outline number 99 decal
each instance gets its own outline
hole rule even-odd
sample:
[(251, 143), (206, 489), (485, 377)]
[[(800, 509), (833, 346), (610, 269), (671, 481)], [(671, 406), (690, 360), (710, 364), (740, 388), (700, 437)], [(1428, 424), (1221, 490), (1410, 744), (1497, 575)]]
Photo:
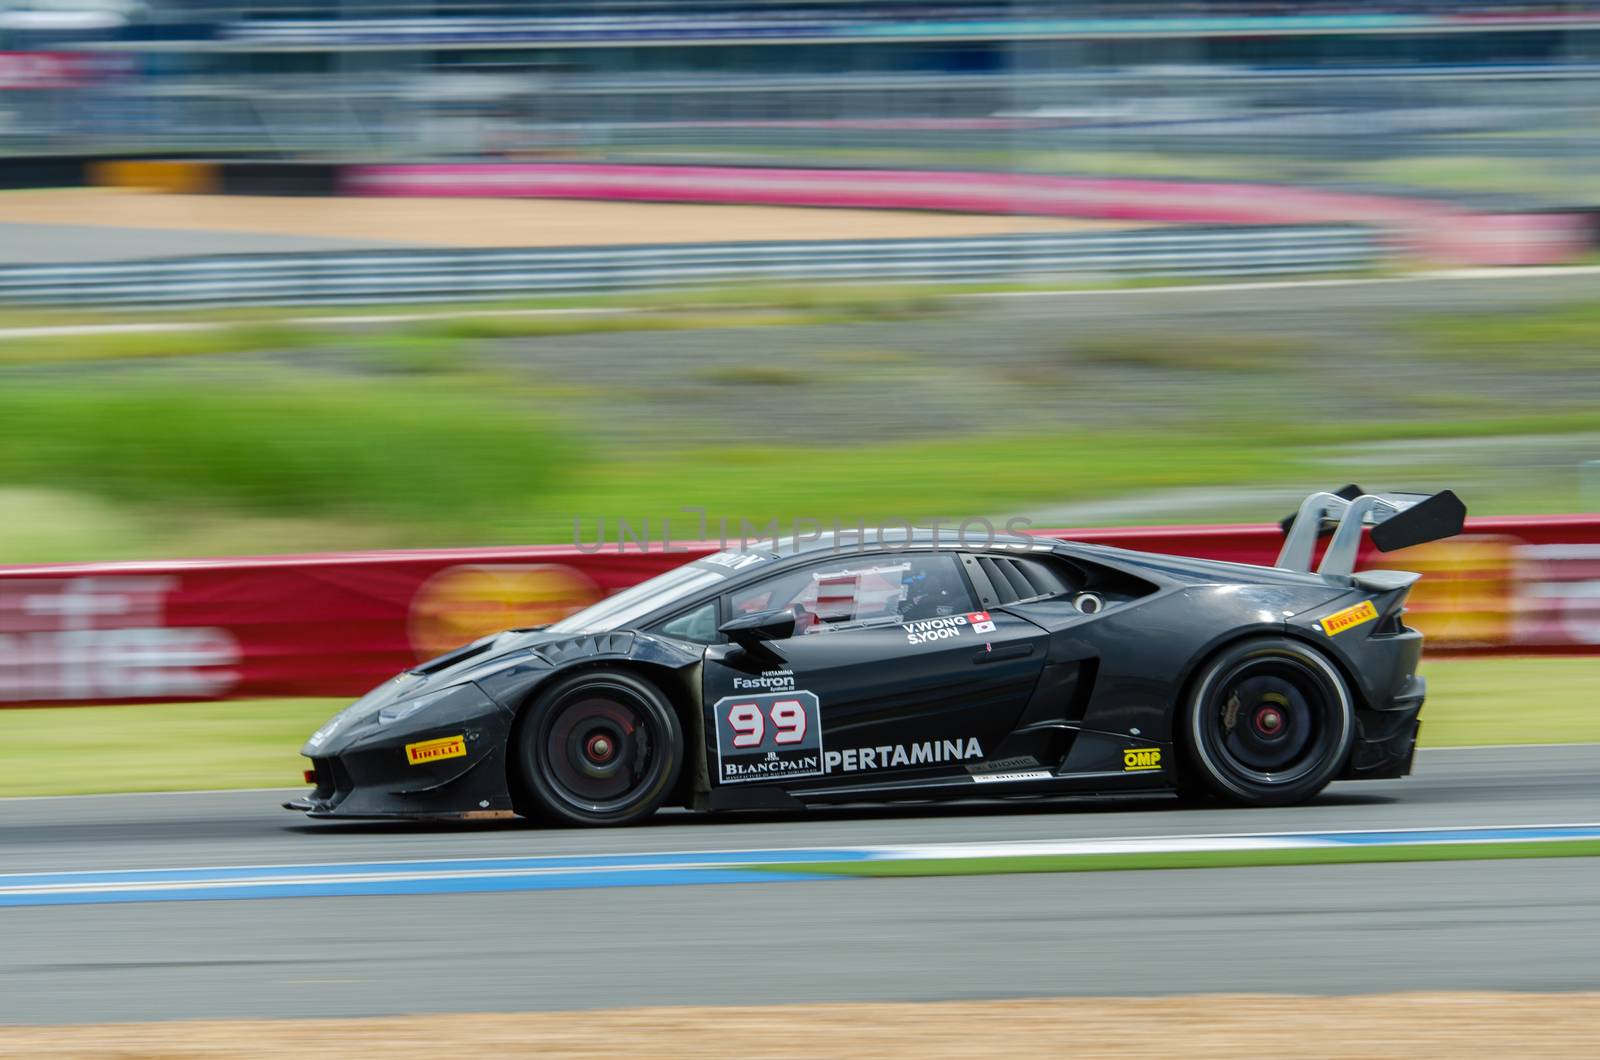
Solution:
[(822, 745), (818, 698), (810, 691), (788, 690), (782, 692), (739, 695), (722, 698), (712, 707), (717, 734), (718, 782), (725, 783), (822, 775)]
[(770, 718), (774, 728), (772, 742), (778, 746), (803, 743), (809, 728), (805, 707), (799, 699), (788, 698), (774, 701), (763, 711), (762, 703), (752, 700), (733, 703), (728, 709), (728, 725), (736, 732), (731, 741), (733, 747), (742, 749), (759, 747), (763, 744), (766, 731), (766, 719)]

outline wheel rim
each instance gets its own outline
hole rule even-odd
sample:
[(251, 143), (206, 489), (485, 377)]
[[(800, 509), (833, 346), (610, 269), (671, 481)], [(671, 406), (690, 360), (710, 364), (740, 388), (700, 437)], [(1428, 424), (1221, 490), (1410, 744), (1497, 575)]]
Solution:
[(1206, 722), (1201, 733), (1216, 760), (1237, 776), (1259, 785), (1274, 786), (1293, 784), (1323, 766), (1339, 744), (1341, 728), (1334, 714), (1342, 700), (1325, 675), (1296, 656), (1275, 654), (1248, 659), (1236, 664), (1215, 682), (1205, 707)]
[(652, 790), (664, 766), (660, 752), (664, 739), (651, 707), (637, 694), (624, 686), (606, 684), (577, 687), (550, 706), (541, 732), (538, 746), (549, 787), (565, 802), (591, 813), (603, 814), (627, 809)]

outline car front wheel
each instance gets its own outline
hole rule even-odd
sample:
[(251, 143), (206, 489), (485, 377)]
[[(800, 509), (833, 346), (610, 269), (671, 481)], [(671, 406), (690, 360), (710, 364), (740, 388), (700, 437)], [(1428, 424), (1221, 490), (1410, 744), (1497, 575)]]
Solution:
[(632, 824), (650, 816), (676, 784), (682, 766), (684, 737), (675, 711), (664, 695), (649, 682), (632, 674), (613, 671), (586, 671), (559, 680), (540, 692), (517, 727), (513, 751), (521, 812), (556, 823), (591, 826)]

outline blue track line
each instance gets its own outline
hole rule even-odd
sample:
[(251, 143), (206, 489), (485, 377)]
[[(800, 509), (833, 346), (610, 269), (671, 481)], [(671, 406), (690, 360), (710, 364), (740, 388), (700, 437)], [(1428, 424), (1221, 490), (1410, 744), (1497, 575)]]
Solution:
[(712, 867), (862, 860), (872, 855), (867, 849), (780, 849), (774, 850), (715, 851), (573, 856), (496, 857), (463, 859), (323, 863), (159, 869), (100, 870), (21, 874), (0, 874), (0, 889), (126, 883), (130, 885), (153, 884), (211, 883), (232, 880), (253, 881), (322, 876), (370, 876), (425, 873), (470, 875), (507, 874), (518, 872), (579, 872), (656, 867), (675, 870), (704, 866)]

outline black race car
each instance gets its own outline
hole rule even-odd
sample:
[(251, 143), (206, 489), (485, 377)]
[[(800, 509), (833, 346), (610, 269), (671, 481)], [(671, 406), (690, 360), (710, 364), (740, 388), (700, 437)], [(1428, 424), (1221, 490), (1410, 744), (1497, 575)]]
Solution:
[[(1466, 511), (1454, 495), (1364, 495), (1352, 488), (1306, 499), (1273, 568), (1198, 560), (1025, 536), (964, 538), (950, 530), (838, 534), (706, 555), (546, 627), (492, 635), (395, 677), (331, 719), (306, 742), (316, 790), (285, 805), (321, 818), (467, 818), (519, 814), (576, 825), (636, 823), (666, 802), (702, 810), (793, 808), (815, 803), (1171, 790), (1258, 806), (1303, 802), (1334, 779), (1393, 778), (1410, 772), (1425, 685), (1416, 673), (1422, 636), (1403, 622), (1404, 600), (1418, 575), (1384, 570), (1352, 573), (1364, 522), (1383, 551), (1459, 533)], [(1319, 535), (1333, 533), (1318, 571), (1310, 570)]]

